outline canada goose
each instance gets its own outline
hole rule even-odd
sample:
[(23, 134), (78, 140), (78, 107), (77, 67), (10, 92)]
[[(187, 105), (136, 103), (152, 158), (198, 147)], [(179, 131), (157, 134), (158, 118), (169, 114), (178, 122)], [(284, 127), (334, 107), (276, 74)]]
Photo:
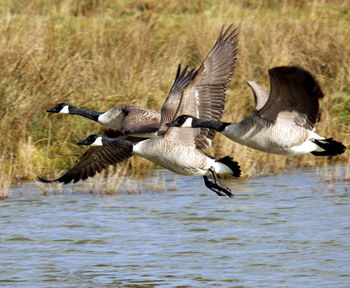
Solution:
[(114, 131), (114, 136), (116, 137), (125, 135), (142, 138), (149, 138), (155, 136), (160, 124), (160, 112), (143, 108), (128, 104), (121, 104), (105, 112), (97, 112), (77, 107), (70, 104), (61, 103), (48, 110), (46, 112), (65, 114), (79, 115), (97, 122)]
[(287, 155), (296, 155), (308, 153), (318, 156), (332, 156), (343, 153), (346, 148), (342, 143), (336, 141), (331, 138), (325, 138), (315, 133), (314, 127), (319, 111), (319, 99), (324, 96), (322, 91), (319, 85), (310, 73), (298, 67), (276, 67), (269, 70), (270, 84), (270, 94), (254, 82), (248, 82), (254, 93), (256, 101), (256, 109), (252, 115), (238, 123), (228, 123), (216, 121), (211, 121), (198, 119), (189, 115), (182, 115), (177, 118), (166, 125), (170, 127), (203, 127), (212, 129), (239, 143), (264, 152)]
[[(99, 153), (98, 157), (84, 154), (77, 162), (74, 167), (56, 180), (38, 179), (43, 182), (59, 182), (68, 183), (72, 180), (77, 181), (94, 175), (111, 164), (117, 163), (135, 154), (159, 164), (176, 173), (191, 176), (203, 176), (206, 186), (221, 196), (227, 195), (232, 196), (230, 189), (219, 182), (217, 174), (229, 173), (238, 178), (241, 172), (238, 163), (227, 157), (217, 160), (205, 154), (202, 150), (208, 148), (216, 132), (205, 128), (197, 129), (183, 129), (172, 127), (166, 127), (165, 123), (184, 113), (195, 115), (208, 120), (220, 120), (223, 114), (227, 85), (231, 79), (236, 61), (238, 39), (238, 31), (230, 25), (224, 33), (223, 26), (214, 46), (197, 71), (192, 70), (187, 73), (187, 66), (181, 73), (181, 66), (179, 66), (174, 83), (163, 105), (161, 112), (161, 124), (157, 136), (135, 143), (126, 140), (116, 139), (111, 139), (101, 135), (90, 135), (87, 139), (77, 144), (84, 145), (101, 146), (108, 149), (103, 153)], [(208, 180), (208, 174), (213, 176), (214, 182)]]

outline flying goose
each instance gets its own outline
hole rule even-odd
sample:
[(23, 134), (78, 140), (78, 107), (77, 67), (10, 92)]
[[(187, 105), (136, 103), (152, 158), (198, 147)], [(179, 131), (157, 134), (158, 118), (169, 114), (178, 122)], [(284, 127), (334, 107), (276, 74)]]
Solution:
[(332, 139), (323, 137), (317, 134), (314, 127), (319, 111), (319, 99), (324, 96), (322, 91), (319, 85), (310, 73), (298, 67), (291, 67), (283, 66), (273, 68), (268, 71), (270, 79), (270, 92), (269, 94), (255, 82), (248, 82), (248, 84), (253, 90), (256, 102), (256, 108), (252, 115), (238, 123), (228, 123), (196, 118), (191, 115), (182, 115), (177, 118), (166, 125), (170, 127), (195, 127), (193, 128), (203, 127), (212, 129), (221, 133), (232, 140), (239, 143), (264, 152), (287, 155), (297, 155), (309, 153), (318, 156), (332, 156), (340, 154), (344, 152), (346, 148), (343, 144)]
[[(166, 123), (178, 116), (185, 113), (206, 119), (217, 121), (221, 119), (224, 108), (227, 85), (231, 79), (236, 61), (238, 39), (238, 31), (230, 25), (224, 33), (224, 26), (214, 46), (197, 71), (192, 70), (187, 73), (188, 66), (181, 73), (181, 66), (179, 65), (174, 83), (161, 109), (161, 123), (157, 136), (136, 143), (120, 139), (113, 139), (100, 135), (91, 135), (86, 139), (77, 144), (109, 148), (106, 152), (93, 156), (84, 154), (80, 157), (75, 165), (61, 177), (55, 180), (38, 179), (43, 182), (59, 182), (68, 183), (73, 180), (78, 181), (94, 175), (111, 164), (117, 163), (135, 154), (152, 161), (176, 173), (191, 176), (203, 176), (206, 186), (220, 196), (232, 196), (230, 189), (219, 182), (217, 174), (229, 173), (236, 177), (240, 175), (239, 164), (227, 156), (218, 160), (205, 154), (202, 150), (208, 148), (216, 132), (205, 128), (195, 129), (182, 129), (174, 127), (166, 127)], [(213, 176), (213, 182), (208, 179), (209, 174)]]
[(52, 108), (47, 110), (47, 112), (63, 114), (68, 114), (79, 115), (97, 122), (101, 124), (114, 132), (108, 131), (113, 134), (114, 137), (118, 137), (126, 135), (131, 137), (148, 138), (155, 136), (160, 124), (160, 112), (143, 108), (128, 104), (121, 104), (105, 112), (97, 112), (77, 107), (70, 104), (60, 103)]

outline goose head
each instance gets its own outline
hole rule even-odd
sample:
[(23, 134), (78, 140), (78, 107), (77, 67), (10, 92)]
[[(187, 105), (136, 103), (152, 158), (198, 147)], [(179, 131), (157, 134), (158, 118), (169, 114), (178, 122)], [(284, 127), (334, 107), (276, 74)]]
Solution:
[(190, 128), (194, 127), (194, 125), (197, 119), (195, 117), (188, 115), (181, 115), (174, 120), (170, 122), (166, 123), (166, 126), (171, 127), (175, 127)]
[(105, 139), (106, 138), (101, 135), (94, 134), (87, 137), (87, 138), (77, 143), (78, 145), (95, 146), (104, 146)]
[(55, 113), (59, 113), (68, 114), (70, 113), (70, 108), (72, 108), (72, 105), (64, 103), (60, 103), (56, 105), (52, 108), (47, 110), (47, 112)]

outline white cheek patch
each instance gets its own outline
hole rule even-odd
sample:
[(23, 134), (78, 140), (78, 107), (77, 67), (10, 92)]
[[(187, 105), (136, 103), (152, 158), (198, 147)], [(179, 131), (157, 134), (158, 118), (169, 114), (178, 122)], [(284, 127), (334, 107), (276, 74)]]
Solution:
[(192, 128), (192, 120), (194, 119), (191, 118), (187, 118), (181, 127), (186, 128)]
[(66, 105), (58, 112), (64, 114), (69, 114), (69, 107), (70, 106)]
[(91, 145), (92, 146), (103, 146), (102, 141), (102, 137), (100, 136), (97, 138), (96, 139)]

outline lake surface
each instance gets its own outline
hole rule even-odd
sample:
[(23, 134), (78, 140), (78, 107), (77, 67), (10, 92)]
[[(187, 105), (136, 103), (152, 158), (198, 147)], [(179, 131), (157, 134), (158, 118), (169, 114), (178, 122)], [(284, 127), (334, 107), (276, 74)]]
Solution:
[[(110, 196), (94, 191), (90, 193), (72, 192), (72, 185), (65, 187), (58, 192), (54, 190), (44, 197), (34, 183), (13, 187), (9, 198), (0, 202), (0, 287), (254, 287), (350, 287), (350, 193), (348, 181), (327, 182), (316, 173), (316, 169), (290, 171), (276, 176), (224, 181), (235, 194), (234, 198), (220, 197), (205, 187), (202, 178), (176, 176), (176, 189), (165, 189), (154, 192), (150, 189), (143, 189), (143, 181), (136, 193), (121, 193)], [(173, 188), (174, 174), (161, 170), (162, 177)], [(151, 177), (146, 181), (158, 181)]]

